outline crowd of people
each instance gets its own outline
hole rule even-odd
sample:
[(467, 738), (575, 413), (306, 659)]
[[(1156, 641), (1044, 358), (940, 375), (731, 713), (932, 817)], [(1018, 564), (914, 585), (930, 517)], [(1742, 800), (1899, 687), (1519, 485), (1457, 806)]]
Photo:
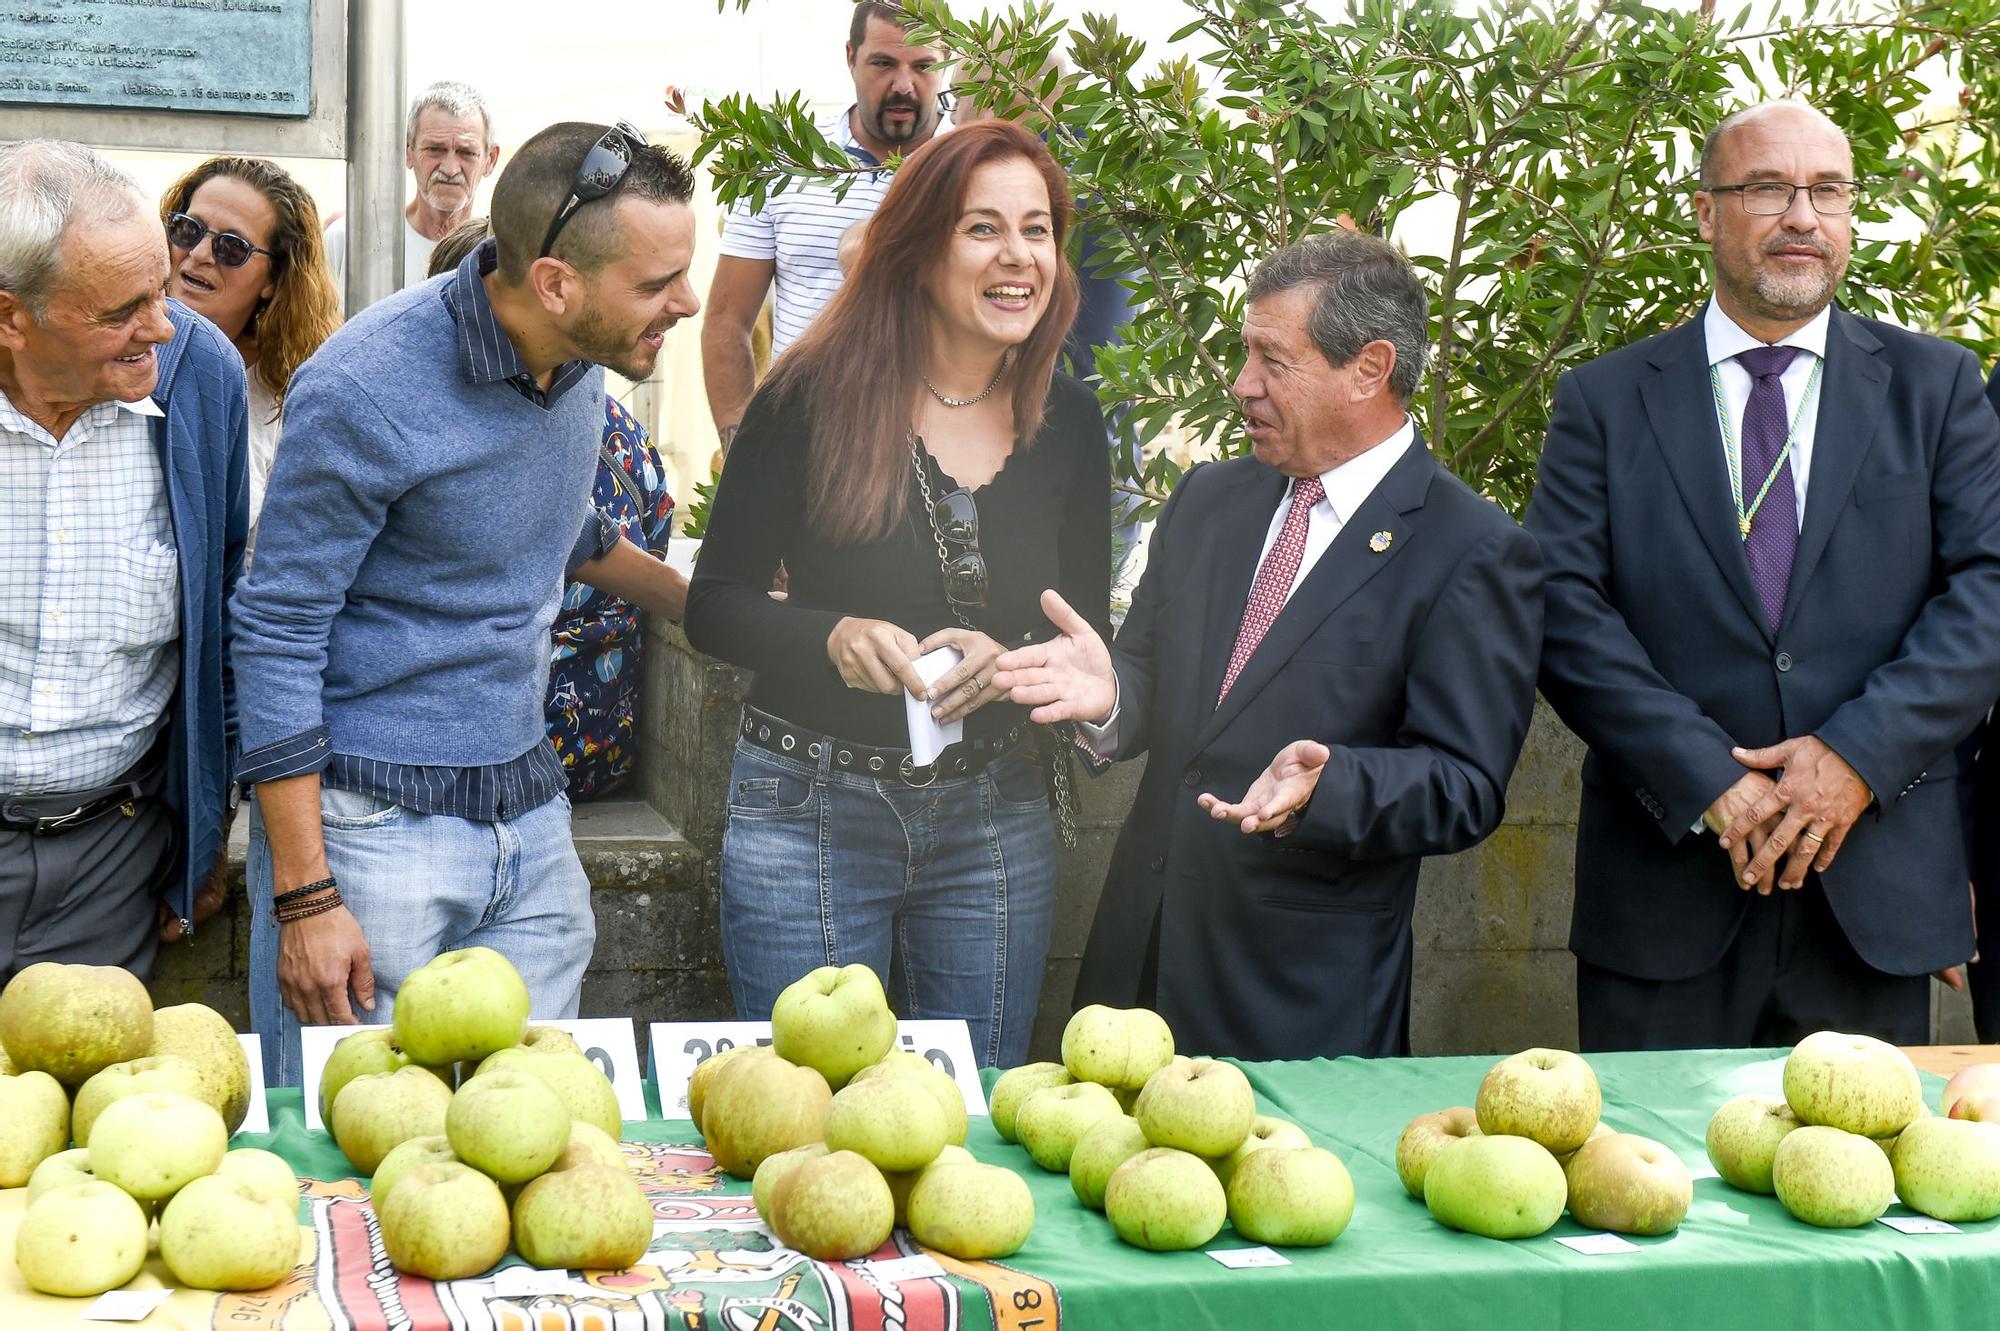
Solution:
[[(1342, 226), (1272, 250), (1248, 282), (1237, 379), (1247, 455), (1190, 469), (1160, 514), (1128, 616), (1112, 631), (1115, 424), (1080, 380), (1127, 310), (1114, 276), (1078, 273), (1074, 201), (1048, 146), (1004, 115), (947, 116), (946, 53), (918, 43), (895, 5), (862, 0), (845, 47), (856, 102), (820, 128), (863, 167), (847, 196), (810, 184), (730, 214), (702, 327), (705, 386), (725, 457), (692, 585), (663, 560), (675, 506), (647, 431), (605, 389), (605, 370), (643, 381), (675, 324), (698, 313), (693, 170), (625, 125), (554, 124), (512, 149), (477, 219), (478, 186), (500, 159), (490, 114), (466, 84), (434, 85), (409, 110), (404, 290), (342, 319), (344, 231), (275, 163), (231, 156), (204, 161), (155, 202), (90, 148), (42, 139), (0, 148), (0, 979), (44, 959), (149, 968), (224, 905), (231, 820), (248, 802), (251, 1008), (273, 1083), (298, 1081), (299, 1025), (385, 1021), (401, 980), (443, 950), (490, 945), (514, 960), (542, 1017), (574, 1016), (597, 932), (569, 813), (630, 772), (641, 613), (681, 622), (696, 648), (754, 672), (729, 781), (719, 880), (723, 958), (739, 1015), (761, 1017), (787, 982), (823, 963), (874, 966), (903, 1016), (966, 1020), (982, 1064), (1027, 1058), (1078, 777), (1143, 754), (1148, 764), (1108, 870), (1075, 1000), (1158, 1009), (1191, 1050), (1267, 1058), (1408, 1053), (1414, 895), (1422, 859), (1474, 846), (1497, 828), (1538, 689), (1585, 745), (1572, 929), (1585, 1049), (1782, 1044), (1823, 1026), (1923, 1042), (1933, 973), (1960, 985), (1976, 952), (1977, 883), (1999, 868), (1982, 731), (2000, 689), (2000, 420), (1967, 350), (1839, 307), (1860, 183), (1840, 127), (1794, 101), (1749, 106), (1709, 131), (1693, 197), (1714, 286), (1698, 317), (1564, 374), (1525, 524), (1465, 486), (1434, 459), (1408, 406), (1427, 369), (1431, 304), (1415, 267), (1388, 241)], [(2000, 994), (1971, 967), (1981, 1030), (2000, 1033)], [(913, 730), (924, 708), (951, 742), (919, 757)], [(770, 298), (772, 363), (760, 379), (757, 323)]]

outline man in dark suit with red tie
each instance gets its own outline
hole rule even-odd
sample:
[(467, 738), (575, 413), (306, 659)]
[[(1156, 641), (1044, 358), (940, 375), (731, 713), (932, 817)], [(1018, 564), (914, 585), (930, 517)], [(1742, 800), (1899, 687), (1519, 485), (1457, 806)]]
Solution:
[(1261, 264), (1247, 291), (1244, 368), (1234, 383), (1254, 455), (1191, 469), (1162, 511), (1130, 613), (1111, 649), (1051, 592), (1043, 601), (1061, 637), (1002, 656), (996, 682), (1043, 721), (1079, 721), (1084, 747), (1102, 759), (1148, 754), (1147, 770), (1114, 855), (1076, 989), (1075, 1002), (1154, 1007), (1171, 1023), (1181, 1049), (1262, 1059), (1407, 1054), (1412, 910), (1421, 857), (1471, 847), (1499, 825), (1507, 782), (1528, 726), (1541, 630), (1541, 563), (1534, 543), (1505, 512), (1444, 471), (1432, 458), (1405, 407), (1422, 375), (1429, 338), (1427, 296), (1409, 263), (1383, 240), (1340, 230), (1283, 249)]
[(1704, 145), (1696, 209), (1712, 254), (1715, 294), (1700, 318), (1570, 371), (1560, 383), (1528, 523), (1549, 563), (1548, 622), (1541, 681), (1545, 696), (1590, 748), (1583, 770), (1572, 936), (1584, 1049), (1780, 1045), (1827, 1026), (1917, 1044), (1929, 1037), (1929, 974), (1970, 958), (1973, 939), (1955, 749), (2000, 691), (2000, 421), (1982, 399), (1978, 366), (1964, 348), (1842, 311), (1832, 303), (1847, 262), (1858, 186), (1846, 137), (1819, 111), (1775, 102), (1724, 119)]

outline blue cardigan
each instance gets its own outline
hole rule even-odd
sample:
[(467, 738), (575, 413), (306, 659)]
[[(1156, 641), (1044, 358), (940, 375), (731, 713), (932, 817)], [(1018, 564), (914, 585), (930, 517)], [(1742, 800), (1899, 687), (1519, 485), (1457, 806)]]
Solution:
[(248, 527), (247, 455), (248, 446), (245, 374), (240, 354), (209, 321), (176, 302), (168, 302), (175, 337), (158, 351), (159, 378), (152, 397), (164, 414), (151, 422), (164, 476), (181, 565), (181, 678), (170, 706), (166, 800), (180, 818), (182, 862), (163, 893), (169, 906), (184, 921), (192, 919), (193, 899), (217, 860), (236, 753), (235, 707), (225, 607), (242, 567)]

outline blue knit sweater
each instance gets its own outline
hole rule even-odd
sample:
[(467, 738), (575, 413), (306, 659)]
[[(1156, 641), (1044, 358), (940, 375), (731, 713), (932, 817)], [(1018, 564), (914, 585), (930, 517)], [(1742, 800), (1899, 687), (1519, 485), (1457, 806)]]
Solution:
[(349, 321), (294, 376), (285, 403), (285, 429), (260, 522), (256, 556), (232, 603), (243, 782), (320, 769), (331, 752), (409, 765), (471, 767), (511, 761), (541, 742), (551, 631), (569, 568), (598, 552), (590, 496), (604, 411), (602, 370), (592, 369), (540, 406), (495, 374), (491, 345), (483, 349), (452, 305), (454, 284), (479, 279), (463, 268), (381, 301)]

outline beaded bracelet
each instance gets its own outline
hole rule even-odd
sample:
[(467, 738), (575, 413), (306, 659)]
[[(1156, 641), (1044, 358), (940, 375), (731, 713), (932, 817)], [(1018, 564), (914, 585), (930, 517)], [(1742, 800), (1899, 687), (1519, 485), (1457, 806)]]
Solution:
[(329, 877), (274, 897), (273, 907), (281, 907), (291, 902), (298, 901), (324, 890), (336, 886), (336, 879)]
[(342, 906), (345, 902), (336, 888), (323, 898), (275, 910), (274, 914), (278, 923), (282, 925), (323, 913)]

